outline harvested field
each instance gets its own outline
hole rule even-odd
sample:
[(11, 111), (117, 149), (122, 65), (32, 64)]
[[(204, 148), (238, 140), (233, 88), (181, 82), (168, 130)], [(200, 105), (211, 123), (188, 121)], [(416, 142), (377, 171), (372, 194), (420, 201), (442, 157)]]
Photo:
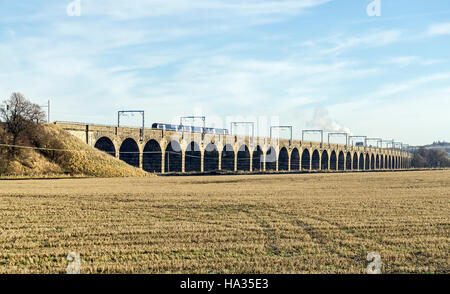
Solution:
[(70, 251), (78, 252), (82, 258), (81, 273), (365, 273), (368, 263), (366, 259), (367, 254), (374, 251), (380, 253), (383, 273), (450, 273), (450, 170), (389, 173), (316, 174), (125, 178), (0, 181), (0, 273), (65, 273), (68, 262), (65, 258)]

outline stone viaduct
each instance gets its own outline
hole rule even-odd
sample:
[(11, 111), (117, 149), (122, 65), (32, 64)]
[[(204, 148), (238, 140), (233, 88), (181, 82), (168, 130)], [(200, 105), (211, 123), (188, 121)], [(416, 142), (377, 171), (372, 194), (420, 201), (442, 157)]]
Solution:
[(136, 128), (106, 126), (76, 123), (54, 122), (59, 126), (92, 146), (124, 161), (131, 165), (141, 168), (149, 172), (159, 173), (176, 172), (203, 172), (216, 170), (239, 171), (288, 171), (311, 170), (368, 170), (401, 169), (409, 168), (412, 159), (410, 154), (397, 149), (392, 149), (334, 144), (304, 141), (242, 136), (234, 135), (222, 135), (167, 131), (156, 129), (145, 129), (142, 135), (142, 129)]

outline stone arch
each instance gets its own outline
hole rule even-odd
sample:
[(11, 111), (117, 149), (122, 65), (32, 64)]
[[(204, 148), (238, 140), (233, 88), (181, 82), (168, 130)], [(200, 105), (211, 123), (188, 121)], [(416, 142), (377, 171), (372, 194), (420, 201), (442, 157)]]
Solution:
[(351, 170), (352, 168), (351, 153), (349, 152), (347, 152), (345, 156), (345, 169), (347, 170)]
[(375, 165), (376, 169), (378, 169), (380, 168), (380, 158), (378, 154), (376, 156), (376, 167)]
[(358, 154), (355, 152), (353, 155), (353, 170), (357, 170), (359, 169), (358, 160)]
[(364, 155), (362, 152), (359, 157), (359, 170), (364, 170), (365, 161), (364, 156)]
[(240, 147), (237, 154), (237, 170), (248, 171), (250, 171), (250, 162), (251, 158), (250, 157), (250, 153), (248, 148), (245, 144), (241, 146)]
[(308, 149), (304, 149), (302, 153), (301, 165), (302, 170), (310, 170), (311, 168), (311, 160), (310, 153)]
[(221, 159), (221, 166), (222, 170), (234, 171), (235, 159), (235, 153), (232, 145), (228, 144), (224, 147), (224, 148), (222, 152)]
[(389, 162), (388, 160), (389, 163), (388, 168), (391, 169), (392, 169), (392, 158), (389, 154), (389, 160), (388, 158)]
[(287, 171), (289, 168), (289, 155), (287, 150), (286, 147), (283, 147), (280, 151), (280, 152), (278, 156), (278, 170), (281, 171)]
[(116, 156), (116, 149), (113, 142), (107, 137), (101, 137), (101, 138), (97, 140), (94, 147), (100, 150), (105, 152), (114, 157)]
[(380, 158), (380, 169), (383, 169), (384, 167), (384, 157), (381, 153)]
[(276, 170), (276, 162), (277, 158), (275, 148), (271, 146), (269, 146), (268, 150), (267, 150), (265, 158), (266, 168), (267, 172), (269, 170)]
[(311, 169), (315, 170), (319, 170), (320, 168), (320, 155), (318, 150), (314, 150), (313, 155), (312, 153), (311, 164)]
[(365, 157), (365, 170), (369, 170), (370, 168), (370, 154), (366, 154)]
[(338, 170), (345, 170), (345, 157), (343, 151), (341, 151), (339, 152), (338, 161)]
[(138, 145), (135, 140), (131, 138), (126, 138), (122, 143), (119, 152), (119, 158), (128, 164), (137, 167), (139, 167), (139, 153), (140, 151)]
[(331, 152), (330, 161), (330, 170), (337, 170), (337, 158), (336, 153), (334, 150)]
[(182, 170), (182, 151), (179, 142), (172, 140), (167, 146), (165, 150), (165, 172), (181, 172)]
[(297, 148), (294, 148), (291, 153), (290, 170), (292, 171), (301, 169), (300, 168), (300, 159), (299, 152)]
[(325, 150), (322, 152), (321, 163), (321, 170), (328, 170), (329, 168), (329, 158), (327, 150)]
[(263, 170), (262, 159), (261, 161), (263, 154), (261, 147), (258, 144), (254, 150), (252, 156), (252, 167), (253, 171), (261, 171)]
[(159, 144), (156, 140), (152, 139), (146, 143), (146, 144), (143, 151), (143, 170), (154, 173), (160, 173), (162, 170), (162, 153), (161, 148)]
[(201, 171), (201, 151), (199, 146), (196, 142), (192, 141), (187, 147), (186, 149), (185, 156), (185, 172), (193, 172), (197, 171), (197, 172)]
[(214, 143), (209, 143), (206, 147), (204, 153), (204, 171), (209, 171), (218, 170), (219, 166), (219, 155), (217, 147)]
[(385, 167), (383, 168), (388, 169), (389, 167), (388, 156), (386, 155), (385, 154), (385, 159), (384, 163)]
[(374, 170), (375, 168), (375, 157), (373, 153), (370, 158), (371, 158), (370, 162), (370, 166), (371, 170)]

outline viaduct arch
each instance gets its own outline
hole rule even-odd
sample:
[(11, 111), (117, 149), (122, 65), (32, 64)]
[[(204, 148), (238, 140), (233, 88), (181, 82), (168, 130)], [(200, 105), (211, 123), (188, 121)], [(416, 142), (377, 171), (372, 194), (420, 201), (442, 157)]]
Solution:
[(239, 147), (237, 155), (237, 165), (236, 169), (240, 171), (250, 171), (251, 159), (250, 152), (247, 146), (244, 144)]
[(204, 151), (204, 171), (211, 171), (218, 170), (219, 168), (219, 153), (217, 147), (214, 143), (209, 143), (206, 147)]
[(162, 170), (162, 151), (160, 145), (156, 140), (152, 139), (145, 144), (143, 152), (143, 169), (148, 172), (156, 173), (160, 173)]
[(139, 154), (140, 152), (139, 147), (135, 140), (131, 138), (126, 138), (122, 143), (119, 150), (119, 159), (120, 159), (133, 166), (138, 167), (139, 167)]
[(290, 160), (290, 169), (291, 171), (295, 171), (300, 170), (300, 155), (299, 150), (295, 147), (294, 147), (291, 153)]
[(251, 138), (243, 136), (206, 134), (185, 132), (181, 133), (170, 131), (151, 129), (145, 129), (143, 137), (139, 128), (116, 127), (56, 122), (59, 126), (68, 131), (86, 143), (110, 155), (118, 158), (134, 166), (153, 173), (184, 172), (199, 172), (219, 170), (238, 171), (270, 171), (325, 170), (335, 171), (354, 170), (384, 170), (410, 168), (411, 154), (395, 149), (387, 149), (359, 146), (352, 146), (304, 141), (277, 140), (268, 138)]
[(111, 156), (115, 156), (116, 152), (116, 149), (113, 142), (107, 137), (100, 137), (102, 138), (98, 139), (94, 146), (94, 147), (111, 155)]

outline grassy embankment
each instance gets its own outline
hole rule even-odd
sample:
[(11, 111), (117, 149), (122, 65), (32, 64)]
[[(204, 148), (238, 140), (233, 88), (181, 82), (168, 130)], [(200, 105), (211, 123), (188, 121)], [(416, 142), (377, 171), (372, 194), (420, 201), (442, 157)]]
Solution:
[[(137, 168), (131, 166), (122, 161), (96, 149), (86, 144), (79, 139), (57, 126), (53, 125), (44, 125), (39, 128), (39, 134), (35, 134), (27, 141), (36, 143), (30, 147), (38, 147), (42, 149), (19, 148), (16, 156), (12, 159), (8, 158), (6, 148), (8, 147), (0, 147), (4, 150), (0, 154), (0, 178), (7, 179), (46, 178), (77, 177), (134, 177), (149, 176), (149, 174)], [(56, 149), (54, 150), (44, 150), (46, 149)]]

